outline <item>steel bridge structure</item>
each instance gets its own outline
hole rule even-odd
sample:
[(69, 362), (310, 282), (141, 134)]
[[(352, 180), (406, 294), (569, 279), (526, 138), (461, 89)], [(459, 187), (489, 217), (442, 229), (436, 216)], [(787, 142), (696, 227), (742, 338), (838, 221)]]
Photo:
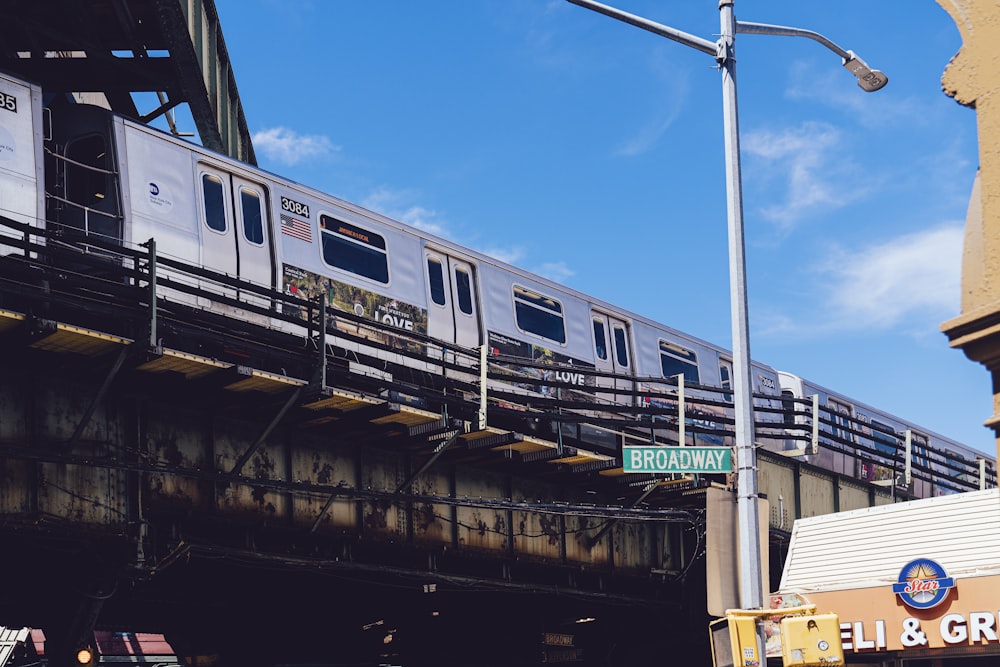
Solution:
[[(45, 628), (54, 665), (95, 628), (163, 632), (182, 656), (225, 664), (530, 664), (542, 659), (641, 665), (668, 649), (696, 660), (707, 656), (707, 643), (689, 639), (705, 634), (708, 584), (734, 565), (706, 566), (714, 530), (708, 495), (732, 496), (730, 475), (625, 474), (620, 450), (588, 443), (579, 426), (588, 423), (622, 443), (676, 444), (683, 405), (685, 430), (726, 440), (733, 429), (722, 395), (678, 400), (678, 387), (634, 390), (634, 400), (611, 407), (583, 400), (578, 392), (540, 391), (560, 383), (513, 374), (505, 359), (398, 330), (156, 254), (155, 243), (131, 248), (4, 220), (0, 272), (0, 522), (4, 571), (12, 574), (0, 599), (0, 620)], [(760, 488), (770, 499), (771, 577), (779, 575), (785, 543), (794, 518), (906, 499), (908, 488), (878, 486), (761, 449)], [(815, 420), (818, 446), (867, 455), (832, 413), (811, 414), (809, 405), (758, 396), (758, 433), (811, 444)], [(954, 470), (956, 490), (978, 488), (977, 468)], [(917, 466), (913, 474), (930, 480), (932, 471)], [(902, 444), (892, 465), (905, 465)]]

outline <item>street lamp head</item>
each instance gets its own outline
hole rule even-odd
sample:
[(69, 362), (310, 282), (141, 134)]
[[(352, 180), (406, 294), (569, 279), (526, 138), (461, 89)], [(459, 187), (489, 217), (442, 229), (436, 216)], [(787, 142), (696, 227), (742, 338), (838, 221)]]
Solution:
[(857, 78), (859, 87), (868, 92), (873, 92), (878, 90), (885, 86), (888, 81), (887, 76), (878, 70), (873, 70), (860, 58), (852, 51), (848, 50), (846, 56), (843, 60), (843, 66)]

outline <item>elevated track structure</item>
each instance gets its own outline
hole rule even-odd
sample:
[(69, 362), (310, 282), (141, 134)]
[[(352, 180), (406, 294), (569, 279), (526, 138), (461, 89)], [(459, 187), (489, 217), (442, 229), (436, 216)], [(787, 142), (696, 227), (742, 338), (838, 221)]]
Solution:
[[(633, 404), (598, 409), (575, 392), (510, 390), (528, 384), (559, 388), (553, 380), (513, 375), (505, 359), (408, 333), (159, 255), (153, 243), (134, 249), (5, 220), (0, 275), (0, 512), (4, 571), (14, 573), (0, 597), (0, 617), (9, 625), (44, 627), (56, 660), (96, 627), (165, 632), (183, 657), (215, 656), (223, 664), (378, 664), (527, 664), (559, 656), (596, 664), (633, 664), (662, 654), (666, 644), (701, 635), (708, 619), (705, 592), (715, 574), (706, 569), (706, 492), (731, 489), (729, 475), (625, 474), (620, 449), (593, 447), (578, 435), (580, 423), (594, 424), (621, 444), (677, 444), (680, 405), (686, 430), (726, 442), (733, 427), (707, 386), (680, 402), (677, 387), (636, 390)], [(875, 485), (807, 463), (806, 458), (761, 450), (760, 489), (770, 499), (771, 580), (779, 575), (784, 546), (794, 518), (907, 499), (913, 484)], [(860, 461), (886, 454), (857, 444), (862, 426), (805, 403), (758, 396), (759, 412), (786, 410), (784, 419), (761, 418), (757, 432), (808, 446), (851, 453)], [(972, 462), (950, 461), (955, 492), (996, 484), (994, 471)], [(938, 469), (909, 460), (913, 477), (941, 483)], [(901, 472), (908, 466), (904, 444), (899, 442), (890, 464)], [(162, 296), (171, 291), (198, 297), (201, 308)], [(227, 316), (223, 307), (257, 310), (260, 319)], [(257, 295), (257, 306), (225, 296), (226, 290)], [(691, 659), (704, 657), (708, 643), (688, 642)], [(565, 644), (545, 645), (546, 632)]]

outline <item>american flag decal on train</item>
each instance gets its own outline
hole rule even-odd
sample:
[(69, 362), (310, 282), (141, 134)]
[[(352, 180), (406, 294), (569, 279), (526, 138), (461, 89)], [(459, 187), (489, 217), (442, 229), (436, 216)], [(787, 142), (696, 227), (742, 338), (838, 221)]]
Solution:
[(281, 232), (306, 242), (312, 242), (312, 232), (310, 223), (284, 214), (280, 214), (281, 228)]

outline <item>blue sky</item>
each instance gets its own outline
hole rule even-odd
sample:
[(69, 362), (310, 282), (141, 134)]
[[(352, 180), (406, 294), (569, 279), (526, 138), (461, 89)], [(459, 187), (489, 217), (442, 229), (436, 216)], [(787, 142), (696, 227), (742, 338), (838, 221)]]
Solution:
[[(705, 54), (560, 0), (216, 0), (222, 26), (261, 166), (534, 271), (720, 345), (731, 346), (720, 73)], [(843, 0), (837, 3), (794, 0), (736, 0), (737, 18), (817, 30), (885, 72), (891, 81), (880, 93), (863, 93), (833, 52), (802, 38), (738, 35), (737, 50), (752, 357), (804, 377), (990, 453), (993, 439), (982, 423), (992, 412), (988, 372), (949, 347), (938, 327), (958, 314), (962, 228), (977, 162), (975, 114), (941, 93), (940, 77), (961, 43), (953, 21), (933, 0)], [(720, 26), (716, 0), (620, 0), (617, 7), (713, 41)]]

